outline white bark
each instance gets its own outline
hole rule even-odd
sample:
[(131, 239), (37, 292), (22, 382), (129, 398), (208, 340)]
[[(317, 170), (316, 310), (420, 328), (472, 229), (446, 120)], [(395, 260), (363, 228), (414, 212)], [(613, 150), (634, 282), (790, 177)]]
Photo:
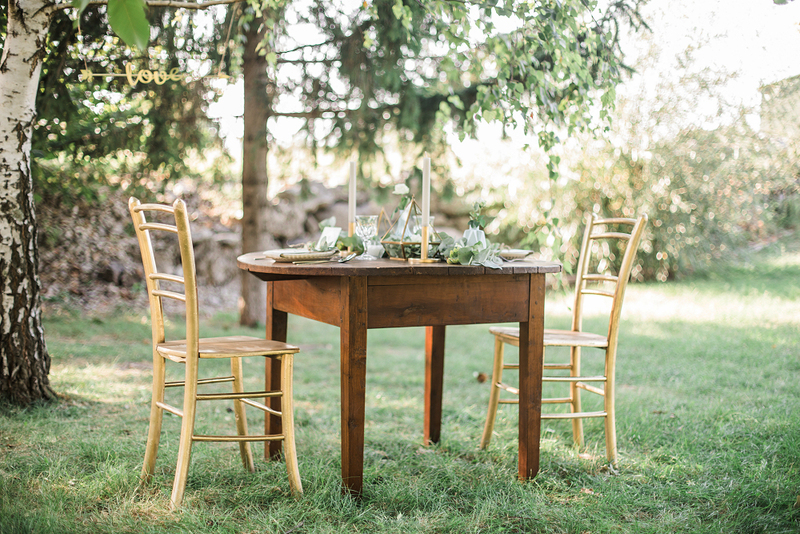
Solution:
[(36, 224), (30, 166), (32, 128), (36, 113), (35, 102), (49, 24), (53, 11), (53, 2), (46, 0), (9, 0), (7, 33), (0, 62), (0, 397), (22, 403), (54, 397), (48, 379), (50, 359), (46, 349), (41, 321), (41, 307)]

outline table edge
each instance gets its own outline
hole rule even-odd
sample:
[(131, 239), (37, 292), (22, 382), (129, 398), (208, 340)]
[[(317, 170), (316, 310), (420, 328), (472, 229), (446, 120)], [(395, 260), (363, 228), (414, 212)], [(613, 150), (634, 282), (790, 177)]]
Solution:
[(457, 275), (476, 275), (493, 274), (497, 275), (558, 273), (562, 271), (562, 265), (557, 262), (534, 260), (522, 262), (517, 261), (506, 263), (500, 270), (481, 266), (472, 266), (450, 265), (442, 262), (429, 264), (412, 264), (389, 259), (355, 263), (357, 259), (347, 263), (303, 264), (279, 263), (265, 257), (262, 252), (245, 253), (237, 257), (237, 265), (240, 269), (251, 272), (281, 276), (303, 277), (332, 276), (391, 276), (414, 275), (444, 276)]

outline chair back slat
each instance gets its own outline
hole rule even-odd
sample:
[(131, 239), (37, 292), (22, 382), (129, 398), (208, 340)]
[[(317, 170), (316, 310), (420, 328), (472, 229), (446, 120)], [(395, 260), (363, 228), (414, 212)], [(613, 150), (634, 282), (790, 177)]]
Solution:
[(154, 280), (162, 280), (182, 284), (184, 284), (184, 278), (180, 276), (162, 273), (154, 273), (148, 276)]
[(613, 298), (615, 295), (615, 293), (610, 291), (606, 291), (595, 289), (583, 289), (581, 292), (582, 295), (591, 295), (604, 296)]
[[(621, 239), (626, 240), (630, 238), (630, 234), (619, 232), (603, 232), (590, 236), (590, 239), (594, 240), (611, 239)], [(597, 224), (594, 225), (597, 226)]]
[(592, 274), (588, 274), (583, 277), (586, 281), (598, 282), (603, 281), (616, 283), (620, 277), (610, 275)]
[(187, 295), (171, 291), (161, 290), (155, 290), (151, 293), (155, 296), (174, 299), (182, 302), (186, 302), (186, 296)]
[(140, 230), (158, 230), (165, 231), (177, 234), (179, 229), (176, 226), (158, 223), (144, 223), (139, 225)]
[[(166, 341), (163, 299), (167, 298), (185, 302), (187, 354), (197, 354), (199, 346), (199, 320), (195, 260), (186, 204), (181, 200), (176, 200), (171, 206), (159, 204), (141, 204), (138, 199), (130, 198), (129, 207), (141, 252), (150, 304), (153, 341), (153, 346)], [(151, 232), (165, 232), (177, 235), (180, 252), (183, 276), (158, 271), (152, 239)], [(146, 212), (168, 213), (174, 220), (174, 225), (157, 222), (148, 222), (145, 216)], [(184, 292), (170, 291), (161, 288), (161, 282), (178, 283), (184, 285)]]
[(133, 208), (137, 213), (143, 211), (149, 211), (164, 212), (174, 214), (174, 207), (166, 205), (161, 204), (149, 203), (141, 204), (141, 203)]
[[(633, 266), (643, 231), (648, 219), (645, 214), (637, 218), (611, 218), (601, 219), (593, 214), (588, 217), (580, 253), (576, 279), (575, 298), (573, 309), (572, 331), (582, 331), (582, 317), (584, 309), (583, 297), (587, 295), (596, 295), (612, 298), (608, 327), (608, 344), (616, 344), (616, 340), (624, 295)], [(597, 260), (597, 253), (605, 247), (593, 245), (598, 242), (607, 243), (612, 253), (619, 253), (622, 257), (614, 274), (611, 262), (599, 261), (600, 266), (604, 265), (613, 272), (588, 272)], [(631, 232), (623, 231), (621, 227), (616, 230), (609, 229), (608, 226), (629, 227)]]
[(634, 226), (637, 222), (638, 219), (634, 218), (606, 218), (604, 219), (596, 219), (595, 226), (600, 225), (623, 224)]

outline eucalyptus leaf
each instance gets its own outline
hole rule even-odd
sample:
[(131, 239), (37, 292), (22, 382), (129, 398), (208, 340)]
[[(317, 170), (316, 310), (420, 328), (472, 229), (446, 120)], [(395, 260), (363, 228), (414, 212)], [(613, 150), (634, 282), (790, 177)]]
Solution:
[(483, 266), (494, 269), (502, 269), (502, 266), (500, 262), (496, 261), (493, 259), (488, 259), (483, 262)]
[(458, 261), (461, 265), (469, 265), (471, 262), (474, 255), (474, 250), (470, 247), (464, 247), (457, 249), (456, 253)]
[(491, 250), (488, 248), (484, 248), (478, 250), (474, 255), (472, 262), (475, 264), (479, 264), (481, 265), (485, 263), (489, 257)]
[(439, 254), (446, 259), (455, 246), (455, 239), (451, 236), (445, 232), (438, 232), (440, 239), (440, 243), (437, 250), (437, 254)]
[(150, 30), (148, 21), (145, 14), (145, 4), (144, 0), (108, 0), (108, 17), (110, 25), (115, 32), (128, 46), (135, 47), (141, 50), (146, 49), (149, 40)]

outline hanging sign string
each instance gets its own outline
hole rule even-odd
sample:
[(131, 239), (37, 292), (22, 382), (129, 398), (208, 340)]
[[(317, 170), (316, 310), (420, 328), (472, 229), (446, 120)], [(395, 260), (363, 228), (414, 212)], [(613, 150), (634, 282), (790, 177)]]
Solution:
[(225, 41), (225, 45), (223, 49), (221, 58), (219, 64), (217, 75), (217, 77), (222, 78), (228, 78), (228, 76), (222, 73), (222, 67), (223, 67), (227, 52), (230, 46), (230, 38), (232, 26), (234, 21), (237, 17), (241, 9), (241, 3), (237, 3), (234, 11), (231, 15), (231, 17), (227, 31)]
[[(125, 65), (125, 73), (106, 72), (100, 73), (95, 73), (90, 70), (84, 57), (84, 65), (86, 68), (81, 70), (80, 75), (80, 80), (85, 81), (92, 82), (95, 77), (99, 78), (116, 77), (125, 77), (130, 85), (134, 88), (138, 83), (147, 84), (153, 82), (158, 85), (162, 85), (168, 81), (173, 81), (180, 82), (186, 78), (188, 74), (180, 73), (180, 68), (173, 68), (168, 72), (157, 70), (141, 69), (135, 72), (133, 67), (128, 61)], [(220, 60), (219, 66), (216, 74), (205, 76), (202, 78), (213, 78), (228, 79), (231, 77), (226, 74), (222, 73), (222, 69), (228, 49), (230, 45), (230, 36), (233, 22), (240, 9), (241, 4), (237, 4), (234, 12), (231, 17), (226, 36), (225, 43)], [(78, 29), (80, 33), (80, 26)]]

